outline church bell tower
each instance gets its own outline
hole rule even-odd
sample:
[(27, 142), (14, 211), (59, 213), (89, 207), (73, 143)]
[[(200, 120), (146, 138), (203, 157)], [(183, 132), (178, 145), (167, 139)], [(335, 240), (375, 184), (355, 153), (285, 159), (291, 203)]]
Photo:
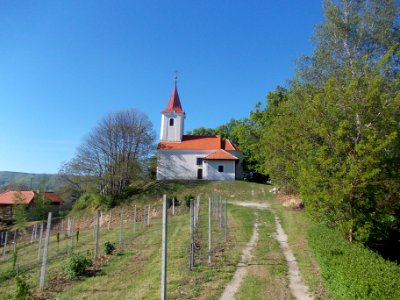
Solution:
[(182, 108), (179, 97), (177, 89), (177, 83), (175, 79), (174, 87), (170, 98), (167, 107), (160, 113), (162, 114), (161, 125), (160, 141), (169, 142), (181, 142), (182, 140), (184, 129), (184, 124), (185, 114)]

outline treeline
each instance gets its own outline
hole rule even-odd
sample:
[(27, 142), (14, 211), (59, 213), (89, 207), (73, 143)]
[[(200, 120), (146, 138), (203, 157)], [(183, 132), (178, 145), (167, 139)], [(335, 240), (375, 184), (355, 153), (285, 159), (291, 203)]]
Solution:
[(399, 259), (395, 249), (399, 249), (400, 229), (400, 58), (400, 33), (398, 8), (395, 0), (336, 1), (328, 0), (324, 2), (325, 22), (317, 27), (314, 37), (315, 47), (312, 55), (300, 59), (295, 77), (284, 87), (278, 87), (267, 95), (266, 105), (259, 103), (249, 117), (241, 120), (233, 120), (221, 127), (245, 152), (246, 165), (270, 175), (275, 184), (288, 193), (299, 193), (303, 198), (307, 212), (315, 220), (338, 229), (346, 239), (359, 241), (387, 256)]

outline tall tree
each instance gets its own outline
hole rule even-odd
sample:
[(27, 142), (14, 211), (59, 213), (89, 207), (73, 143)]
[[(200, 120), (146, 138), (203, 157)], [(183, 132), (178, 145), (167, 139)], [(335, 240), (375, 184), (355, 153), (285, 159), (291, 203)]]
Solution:
[(109, 114), (100, 121), (96, 127), (92, 130), (78, 149), (76, 157), (62, 168), (62, 173), (67, 176), (68, 180), (77, 187), (82, 188), (82, 178), (87, 188), (96, 186), (101, 195), (108, 195), (114, 198), (121, 194), (122, 192), (133, 180), (141, 175), (140, 165), (140, 161), (148, 157), (154, 149), (155, 134), (151, 123), (146, 115), (136, 110), (132, 109)]
[[(400, 41), (400, 32), (398, 8), (395, 0), (324, 0), (324, 8), (325, 22), (318, 26), (314, 35), (315, 49), (312, 56), (306, 56), (301, 59), (298, 71), (302, 79), (319, 87), (323, 86), (332, 75), (339, 80), (348, 70), (355, 78), (364, 72), (364, 66), (372, 67), (377, 64), (392, 46)], [(393, 66), (392, 72), (398, 73), (400, 62), (399, 57), (394, 57), (396, 62)]]

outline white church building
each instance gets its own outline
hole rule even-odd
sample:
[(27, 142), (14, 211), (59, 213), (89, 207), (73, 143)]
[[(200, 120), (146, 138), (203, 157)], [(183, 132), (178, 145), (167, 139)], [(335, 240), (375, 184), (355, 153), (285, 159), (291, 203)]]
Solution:
[(167, 106), (162, 112), (160, 141), (157, 148), (157, 180), (229, 180), (242, 179), (243, 175), (242, 166), (242, 154), (239, 148), (228, 140), (224, 140), (219, 136), (205, 136), (183, 135), (184, 129), (185, 113), (182, 108), (175, 81), (173, 90)]

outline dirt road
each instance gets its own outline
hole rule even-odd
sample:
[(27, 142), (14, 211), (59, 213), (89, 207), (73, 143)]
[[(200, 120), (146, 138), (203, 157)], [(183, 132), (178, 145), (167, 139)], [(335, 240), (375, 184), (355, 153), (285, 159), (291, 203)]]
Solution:
[[(259, 209), (269, 209), (273, 214), (275, 219), (276, 229), (276, 236), (287, 262), (288, 266), (289, 287), (294, 298), (304, 300), (313, 299), (308, 292), (308, 288), (303, 281), (295, 258), (288, 244), (286, 235), (281, 225), (279, 218), (275, 212), (267, 203), (247, 202), (231, 202), (232, 204)], [(251, 250), (256, 245), (258, 238), (258, 220), (255, 221), (252, 237), (242, 252), (241, 262), (237, 265), (237, 269), (231, 282), (227, 285), (223, 294), (220, 298), (220, 300), (227, 300), (234, 299), (234, 296), (239, 289), (242, 281), (246, 274), (247, 263), (251, 257)]]

